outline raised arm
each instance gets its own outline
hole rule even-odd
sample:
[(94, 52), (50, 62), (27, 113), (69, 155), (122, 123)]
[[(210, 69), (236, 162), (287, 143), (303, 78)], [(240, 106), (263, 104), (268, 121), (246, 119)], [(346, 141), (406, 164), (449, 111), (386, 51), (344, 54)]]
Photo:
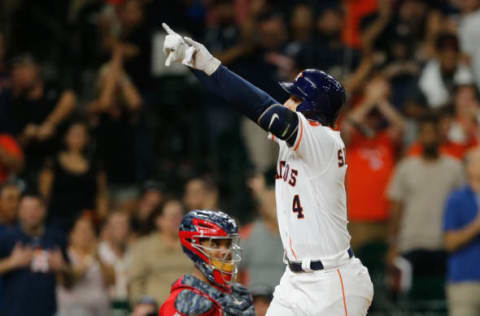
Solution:
[(164, 27), (168, 34), (165, 40), (164, 47), (164, 51), (167, 56), (166, 65), (168, 66), (172, 62), (180, 62), (188, 66), (203, 85), (213, 93), (222, 98), (234, 107), (236, 110), (245, 115), (266, 131), (271, 133), (280, 139), (285, 140), (290, 144), (294, 142), (296, 136), (298, 125), (298, 118), (297, 114), (282, 105), (265, 92), (234, 73), (227, 68), (221, 65), (220, 61), (210, 54), (204, 45), (196, 42), (189, 38), (183, 38), (164, 24)]
[(234, 73), (222, 65), (220, 65), (218, 69), (210, 76), (206, 75), (204, 72), (191, 68), (192, 71), (202, 84), (204, 86), (212, 93), (222, 98), (226, 101), (231, 104), (240, 112), (255, 122), (266, 109), (271, 106), (280, 103), (265, 92)]

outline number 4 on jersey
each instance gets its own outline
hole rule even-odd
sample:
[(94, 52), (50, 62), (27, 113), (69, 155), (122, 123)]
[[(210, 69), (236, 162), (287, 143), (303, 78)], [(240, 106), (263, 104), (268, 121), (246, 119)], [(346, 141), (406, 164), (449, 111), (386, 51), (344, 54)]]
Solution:
[(304, 219), (303, 208), (300, 202), (299, 195), (297, 195), (299, 194), (295, 195), (293, 199), (292, 210), (295, 213), (297, 213), (297, 219)]

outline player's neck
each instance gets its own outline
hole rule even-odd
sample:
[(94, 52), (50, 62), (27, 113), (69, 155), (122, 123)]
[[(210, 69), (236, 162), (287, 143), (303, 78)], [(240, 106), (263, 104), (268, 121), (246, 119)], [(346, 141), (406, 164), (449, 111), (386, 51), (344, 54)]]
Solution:
[(222, 292), (229, 292), (229, 290), (221, 287), (209, 281), (201, 272), (198, 268), (194, 267), (193, 273), (193, 276), (202, 281), (217, 289)]
[(206, 283), (210, 284), (210, 282), (201, 272), (198, 268), (194, 267), (193, 274), (194, 276), (202, 281), (204, 281)]

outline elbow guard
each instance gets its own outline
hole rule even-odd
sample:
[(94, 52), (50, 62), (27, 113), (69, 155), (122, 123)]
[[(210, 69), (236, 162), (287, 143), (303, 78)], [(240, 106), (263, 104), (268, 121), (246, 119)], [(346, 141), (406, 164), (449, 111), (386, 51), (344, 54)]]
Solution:
[(260, 116), (257, 120), (257, 124), (266, 131), (271, 133), (280, 139), (287, 141), (287, 143), (293, 143), (296, 137), (297, 132), (298, 128), (298, 117), (296, 113), (283, 106), (279, 104), (274, 104), (267, 108)]

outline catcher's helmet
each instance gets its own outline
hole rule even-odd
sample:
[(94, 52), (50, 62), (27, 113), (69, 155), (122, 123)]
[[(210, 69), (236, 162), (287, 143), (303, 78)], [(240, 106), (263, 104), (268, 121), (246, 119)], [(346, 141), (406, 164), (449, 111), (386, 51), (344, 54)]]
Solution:
[(346, 97), (344, 87), (334, 77), (320, 70), (314, 69), (306, 69), (298, 74), (294, 82), (281, 82), (280, 86), (289, 93), (302, 99), (304, 101), (297, 107), (297, 111), (303, 113), (306, 118), (328, 125), (333, 126), (339, 114), (341, 108), (345, 102)]
[[(183, 218), (179, 228), (179, 234), (180, 240), (183, 250), (210, 282), (227, 289), (235, 278), (238, 271), (238, 264), (241, 259), (241, 249), (238, 244), (239, 240), (237, 223), (230, 216), (220, 211), (202, 210), (193, 210), (186, 214)], [(222, 258), (210, 255), (215, 250), (213, 243), (223, 239), (228, 241), (228, 249)], [(205, 245), (208, 241), (209, 245)]]

